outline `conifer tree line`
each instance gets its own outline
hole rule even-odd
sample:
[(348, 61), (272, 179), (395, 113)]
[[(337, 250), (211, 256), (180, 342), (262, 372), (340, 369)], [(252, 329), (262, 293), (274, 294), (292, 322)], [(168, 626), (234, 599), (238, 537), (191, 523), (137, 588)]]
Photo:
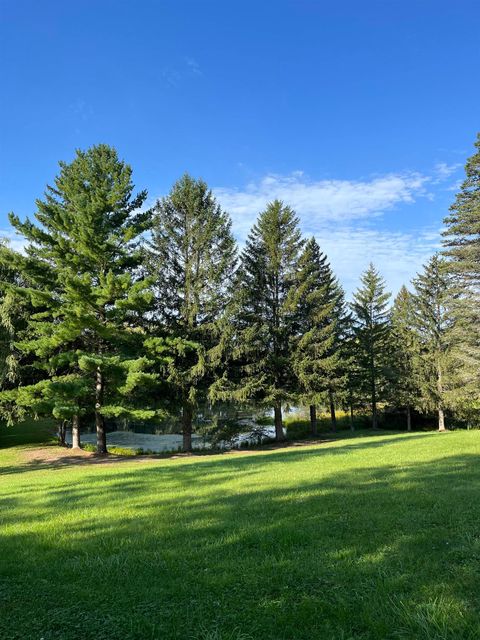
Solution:
[(4, 242), (0, 246), (0, 408), (3, 419), (11, 423), (29, 416), (54, 418), (61, 427), (71, 426), (73, 447), (81, 446), (81, 426), (96, 428), (98, 454), (107, 453), (107, 426), (172, 420), (183, 432), (183, 449), (191, 451), (194, 426), (206, 415), (224, 416), (246, 409), (272, 412), (277, 440), (285, 439), (284, 411), (291, 407), (304, 407), (308, 413), (312, 435), (317, 435), (319, 407), (328, 411), (332, 430), (336, 430), (338, 410), (346, 411), (354, 429), (354, 415), (368, 415), (373, 430), (379, 427), (387, 412), (401, 414), (405, 429), (411, 430), (417, 416), (435, 416), (439, 431), (451, 426), (477, 426), (480, 422), (480, 134), (466, 166), (466, 177), (445, 221), (443, 249), (426, 263), (420, 273), (392, 299), (374, 263), (360, 276), (360, 284), (349, 303), (317, 239), (302, 236), (299, 218), (288, 204), (275, 199), (260, 212), (241, 251), (235, 242), (230, 219), (204, 181), (185, 174), (151, 209), (145, 206), (147, 191), (135, 192), (131, 167), (119, 158), (114, 148), (101, 144), (77, 153), (71, 163), (61, 162), (58, 175), (37, 202), (33, 221), (10, 214), (10, 223), (25, 240), (25, 250), (17, 253)]

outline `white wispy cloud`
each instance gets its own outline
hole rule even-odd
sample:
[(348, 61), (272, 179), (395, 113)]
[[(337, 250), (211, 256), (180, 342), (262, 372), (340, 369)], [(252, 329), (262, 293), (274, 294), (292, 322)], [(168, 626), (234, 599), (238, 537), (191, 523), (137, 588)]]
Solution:
[(437, 162), (434, 167), (434, 172), (437, 178), (437, 181), (445, 180), (455, 173), (463, 166), (462, 163), (449, 164), (444, 162)]
[(314, 233), (323, 227), (326, 222), (337, 223), (345, 223), (352, 220), (375, 217), (401, 203), (413, 203), (417, 197), (428, 196), (426, 187), (431, 178), (416, 172), (410, 172), (377, 176), (365, 181), (333, 180), (311, 181), (303, 172), (298, 171), (285, 176), (270, 174), (255, 182), (248, 184), (244, 189), (220, 188), (214, 189), (215, 193), (222, 205), (231, 214), (239, 240), (244, 240), (258, 213), (265, 207), (266, 203), (276, 199), (282, 200), (294, 208), (301, 218), (305, 231)]
[(263, 210), (268, 202), (278, 198), (293, 207), (299, 217), (302, 230), (306, 235), (315, 235), (349, 295), (358, 285), (360, 273), (373, 261), (384, 277), (390, 290), (395, 294), (402, 284), (408, 284), (426, 261), (440, 247), (440, 236), (437, 230), (419, 228), (418, 233), (413, 234), (382, 229), (381, 216), (394, 210), (398, 205), (415, 203), (419, 198), (433, 199), (429, 186), (437, 183), (440, 173), (445, 180), (451, 174), (444, 165), (433, 169), (432, 175), (424, 175), (418, 172), (392, 173), (363, 180), (311, 180), (302, 172), (298, 171), (287, 175), (269, 174), (255, 182), (251, 182), (243, 189), (225, 187), (214, 189), (215, 194), (224, 208), (231, 214), (235, 236), (243, 244), (259, 212)]
[(185, 57), (185, 62), (190, 71), (195, 75), (201, 76), (203, 73), (197, 60), (191, 57)]
[(5, 242), (8, 247), (16, 251), (23, 252), (26, 245), (27, 241), (16, 233), (13, 229), (9, 229), (3, 230), (0, 229), (0, 241)]
[(441, 244), (440, 231), (425, 229), (416, 234), (396, 232), (386, 230), (352, 227), (338, 229), (330, 228), (323, 233), (315, 234), (322, 249), (327, 255), (335, 272), (349, 296), (359, 285), (360, 275), (372, 261), (386, 281), (389, 290), (394, 296), (403, 284), (408, 287), (412, 278), (419, 272), (432, 254), (439, 250)]

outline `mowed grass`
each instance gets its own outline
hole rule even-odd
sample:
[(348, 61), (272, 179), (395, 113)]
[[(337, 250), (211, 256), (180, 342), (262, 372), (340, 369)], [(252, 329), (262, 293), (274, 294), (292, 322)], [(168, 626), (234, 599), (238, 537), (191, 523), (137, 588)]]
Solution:
[(480, 432), (449, 433), (383, 434), (273, 451), (165, 460), (135, 460), (110, 463), (52, 466), (24, 462), (25, 448), (8, 446), (0, 451), (0, 639), (154, 640), (159, 639), (238, 640), (256, 639), (285, 640), (409, 639), (442, 640), (479, 639), (480, 635)]

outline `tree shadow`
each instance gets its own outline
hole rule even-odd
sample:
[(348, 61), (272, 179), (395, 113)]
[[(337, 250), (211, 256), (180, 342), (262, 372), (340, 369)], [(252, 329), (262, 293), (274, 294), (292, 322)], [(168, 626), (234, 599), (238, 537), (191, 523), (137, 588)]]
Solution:
[[(351, 451), (362, 449), (368, 450), (393, 444), (405, 442), (405, 437), (418, 439), (432, 437), (432, 433), (399, 434), (393, 437), (391, 433), (361, 434), (369, 439), (360, 443), (357, 436), (352, 443), (349, 438), (332, 438), (280, 443), (251, 450), (232, 450), (223, 452), (182, 454), (175, 453), (170, 455), (160, 454), (129, 456), (110, 454), (106, 457), (83, 453), (76, 454), (67, 448), (64, 455), (48, 456), (42, 455), (42, 449), (33, 457), (20, 464), (0, 466), (0, 475), (15, 475), (35, 469), (42, 470), (46, 468), (55, 469), (85, 466), (128, 465), (149, 462), (160, 464), (165, 461), (175, 461), (176, 468), (180, 467), (190, 469), (193, 461), (197, 464), (205, 465), (209, 472), (222, 469), (217, 463), (228, 459), (229, 463), (240, 469), (253, 464), (264, 465), (264, 454), (268, 453), (268, 462), (283, 461), (286, 454), (291, 462), (308, 456), (326, 455), (344, 455)], [(333, 445), (341, 443), (341, 447), (337, 448), (323, 445)]]

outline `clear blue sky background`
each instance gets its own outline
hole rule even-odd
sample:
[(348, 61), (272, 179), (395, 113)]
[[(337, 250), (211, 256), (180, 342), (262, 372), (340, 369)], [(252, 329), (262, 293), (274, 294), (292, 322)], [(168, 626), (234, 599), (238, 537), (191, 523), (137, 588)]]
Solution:
[(136, 185), (147, 188), (152, 199), (167, 192), (172, 182), (186, 170), (207, 180), (232, 215), (237, 236), (241, 241), (265, 200), (279, 195), (294, 204), (306, 233), (316, 233), (349, 291), (370, 259), (376, 261), (393, 291), (413, 274), (438, 244), (438, 233), (480, 125), (480, 2), (472, 0), (350, 0), (178, 1), (116, 0), (40, 1), (0, 0), (0, 233), (10, 235), (6, 213), (11, 209), (22, 216), (34, 213), (34, 201), (56, 174), (58, 159), (71, 160), (74, 149), (103, 141), (114, 145), (134, 169)]

